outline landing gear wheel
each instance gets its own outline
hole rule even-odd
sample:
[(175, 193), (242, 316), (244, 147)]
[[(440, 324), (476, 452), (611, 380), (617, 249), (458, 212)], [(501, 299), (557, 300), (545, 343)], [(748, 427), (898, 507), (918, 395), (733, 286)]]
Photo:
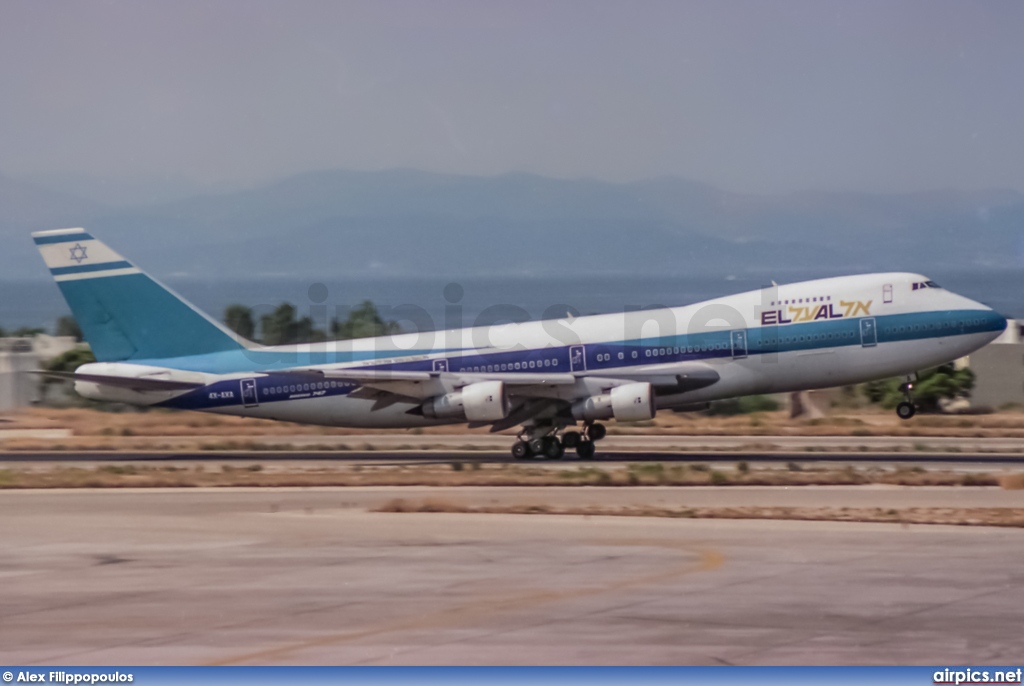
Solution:
[(525, 459), (531, 456), (531, 452), (527, 443), (518, 439), (513, 445), (511, 451), (514, 459)]
[(577, 447), (582, 439), (581, 433), (574, 431), (570, 431), (563, 434), (562, 441), (563, 444), (566, 449), (571, 449)]
[(528, 442), (528, 446), (533, 456), (545, 456), (546, 439), (542, 437), (532, 439)]
[(576, 451), (579, 459), (593, 459), (596, 451), (595, 444), (591, 441), (582, 441), (576, 445)]
[(896, 410), (898, 417), (903, 420), (907, 420), (913, 417), (916, 413), (916, 408), (913, 403), (904, 401), (898, 404)]
[(554, 460), (562, 458), (564, 454), (564, 446), (558, 439), (552, 436), (548, 436), (543, 439), (545, 444), (543, 455), (548, 459)]
[(598, 441), (603, 439), (606, 435), (606, 428), (603, 424), (595, 423), (589, 427), (588, 434), (589, 438), (593, 441)]

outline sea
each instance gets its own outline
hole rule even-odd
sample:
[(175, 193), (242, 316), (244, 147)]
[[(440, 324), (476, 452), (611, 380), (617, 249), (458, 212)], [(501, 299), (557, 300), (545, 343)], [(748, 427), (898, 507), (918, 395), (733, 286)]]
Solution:
[[(406, 331), (421, 331), (547, 318), (556, 318), (666, 306), (678, 306), (768, 286), (772, 281), (764, 276), (744, 275), (595, 275), (564, 277), (467, 278), (415, 277), (356, 279), (343, 277), (324, 279), (281, 277), (244, 280), (206, 280), (191, 278), (166, 278), (163, 282), (205, 312), (220, 319), (228, 305), (241, 304), (252, 308), (257, 318), (285, 301), (295, 306), (300, 316), (310, 316), (318, 328), (325, 328), (333, 317), (345, 319), (350, 309), (367, 300), (374, 302), (385, 319), (397, 320)], [(51, 331), (58, 317), (70, 313), (55, 283), (49, 280), (0, 280), (0, 326), (8, 331), (22, 327), (40, 327)], [(944, 287), (984, 303), (1011, 318), (1024, 318), (1024, 270), (973, 269), (943, 273), (932, 272), (927, 275)], [(823, 275), (810, 273), (777, 282), (784, 283)]]

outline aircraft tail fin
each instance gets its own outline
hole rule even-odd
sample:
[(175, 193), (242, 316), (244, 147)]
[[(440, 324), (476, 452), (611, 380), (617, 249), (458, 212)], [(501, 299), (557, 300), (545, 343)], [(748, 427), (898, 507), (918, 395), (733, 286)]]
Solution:
[(99, 361), (118, 361), (180, 357), (247, 348), (249, 343), (206, 315), (81, 228), (34, 232), (32, 236), (46, 264), (59, 287), (94, 354)]

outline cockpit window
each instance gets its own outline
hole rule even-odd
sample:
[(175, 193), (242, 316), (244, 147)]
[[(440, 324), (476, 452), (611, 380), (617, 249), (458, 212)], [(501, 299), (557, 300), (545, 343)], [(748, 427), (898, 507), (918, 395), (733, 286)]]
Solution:
[(930, 280), (922, 282), (916, 282), (912, 284), (912, 290), (918, 290), (928, 288), (941, 288), (936, 282)]
[(935, 282), (931, 280), (925, 282), (925, 285), (930, 288), (940, 288), (940, 286)]

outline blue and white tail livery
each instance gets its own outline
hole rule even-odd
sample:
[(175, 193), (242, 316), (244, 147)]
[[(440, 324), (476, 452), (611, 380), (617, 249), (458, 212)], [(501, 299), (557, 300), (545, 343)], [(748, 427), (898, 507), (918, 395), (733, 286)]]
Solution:
[[(957, 359), (987, 344), (1006, 328), (1006, 320), (986, 306), (943, 289), (925, 276), (905, 272), (838, 277), (771, 287), (681, 307), (435, 332), (420, 332), (360, 340), (268, 347), (244, 340), (169, 290), (81, 228), (33, 233), (36, 244), (99, 361), (74, 373), (76, 391), (89, 398), (326, 425), (362, 427), (412, 427), (461, 422), (498, 430), (522, 426), (512, 452), (517, 457), (560, 457), (571, 447), (582, 458), (594, 457), (595, 442), (604, 436), (603, 419), (647, 420), (660, 409), (682, 410), (701, 407), (714, 400), (746, 395), (823, 388), (903, 375)], [(899, 416), (909, 419), (914, 413), (909, 383)]]
[(64, 229), (34, 233), (33, 237), (46, 264), (68, 303), (97, 359), (103, 361), (126, 361), (138, 359), (156, 359), (244, 349), (245, 342), (141, 271), (126, 259), (82, 229)]

